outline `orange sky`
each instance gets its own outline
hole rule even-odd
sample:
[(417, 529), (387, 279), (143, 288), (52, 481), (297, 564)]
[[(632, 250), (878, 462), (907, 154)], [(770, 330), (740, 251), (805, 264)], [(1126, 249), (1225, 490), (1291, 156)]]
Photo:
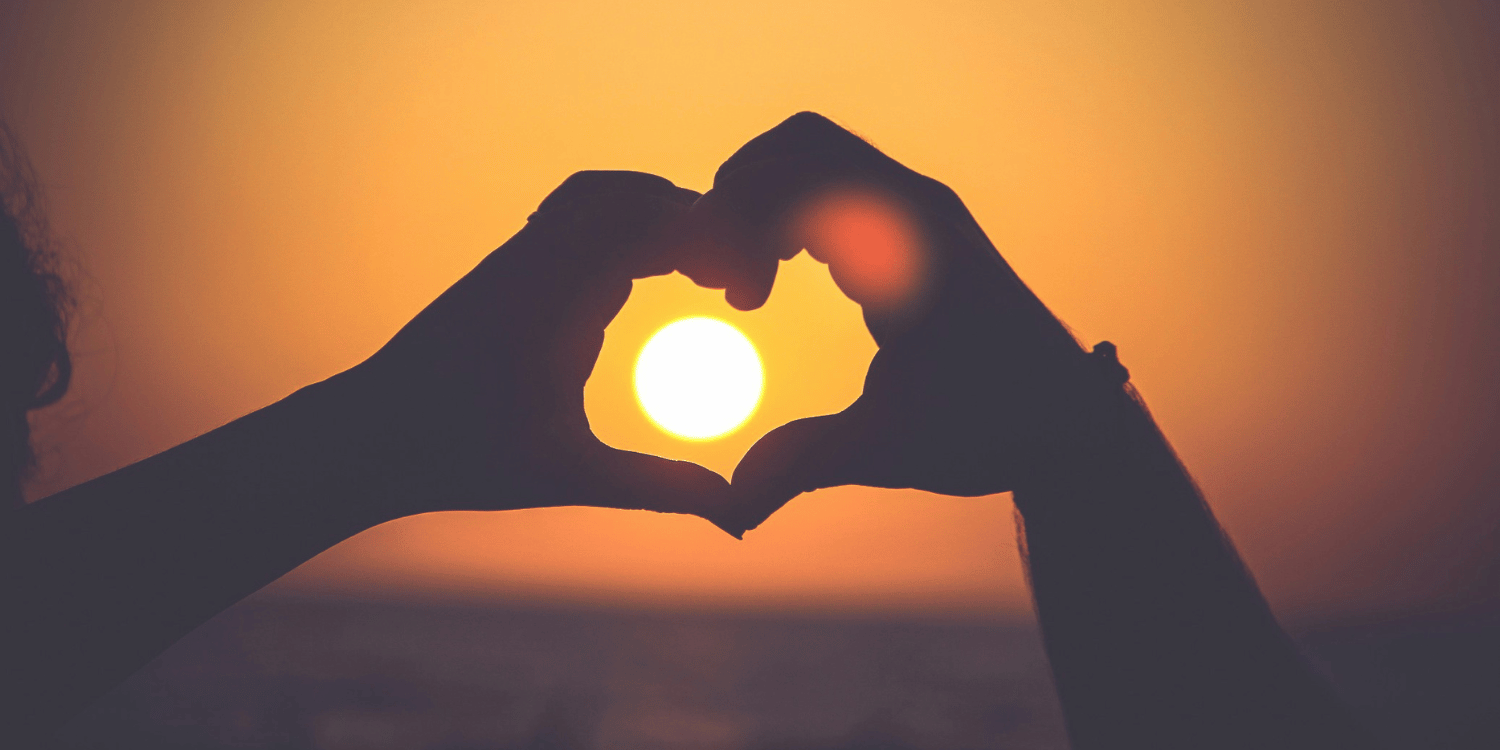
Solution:
[[(45, 468), (31, 494), (41, 496), (152, 454), (358, 362), (513, 231), (548, 190), (578, 168), (641, 169), (705, 190), (718, 163), (745, 140), (799, 109), (814, 109), (846, 124), (909, 165), (955, 187), (1020, 274), (1088, 343), (1109, 338), (1275, 604), (1291, 611), (1351, 612), (1444, 606), (1496, 596), (1500, 474), (1490, 463), (1500, 445), (1500, 341), (1496, 16), (1477, 2), (1116, 2), (406, 3), (31, 3), (0, 0), (0, 109), (31, 149), (84, 300), (75, 391), (38, 426)], [(973, 500), (847, 488), (804, 496), (740, 544), (698, 520), (580, 509), (427, 516), (387, 525), (344, 544), (276, 585), (295, 589), (454, 596), (535, 596), (692, 604), (1021, 612), (1027, 607), (1006, 496)], [(743, 315), (677, 276), (642, 283), (612, 329), (587, 395), (600, 437), (617, 446), (698, 460), (726, 475), (754, 438), (786, 419), (839, 409), (855, 397), (874, 345), (821, 266), (802, 256), (788, 264), (766, 309)], [(767, 397), (751, 423), (726, 441), (691, 445), (654, 432), (630, 400), (628, 371), (635, 349), (656, 326), (687, 313), (717, 314), (743, 326), (767, 361)]]

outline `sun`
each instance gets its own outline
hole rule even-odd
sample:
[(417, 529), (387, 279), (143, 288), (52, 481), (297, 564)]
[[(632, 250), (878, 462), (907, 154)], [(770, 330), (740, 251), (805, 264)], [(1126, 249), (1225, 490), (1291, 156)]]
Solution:
[(748, 338), (731, 324), (713, 317), (687, 317), (669, 323), (650, 337), (637, 358), (634, 373), (635, 392), (643, 411), (658, 427), (678, 438), (699, 441), (716, 439), (733, 432), (746, 422), (758, 405), (763, 391), (764, 373), (759, 354)]

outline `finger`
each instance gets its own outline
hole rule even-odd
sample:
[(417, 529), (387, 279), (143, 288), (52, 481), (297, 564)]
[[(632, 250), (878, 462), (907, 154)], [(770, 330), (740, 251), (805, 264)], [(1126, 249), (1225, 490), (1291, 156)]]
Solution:
[(769, 295), (775, 276), (780, 250), (789, 258), (799, 251), (800, 247), (776, 248), (773, 229), (748, 219), (747, 213), (735, 207), (721, 194), (717, 196), (706, 195), (697, 202), (678, 226), (673, 238), (677, 249), (677, 269), (700, 286), (726, 290), (726, 300), (737, 309), (746, 310), (759, 307)]
[(586, 170), (572, 174), (546, 197), (533, 215), (533, 219), (557, 213), (565, 213), (576, 202), (603, 194), (643, 194), (690, 204), (698, 197), (694, 191), (676, 186), (671, 181), (656, 175), (642, 172), (619, 170)]
[(612, 321), (629, 296), (632, 279), (670, 273), (675, 266), (674, 247), (667, 242), (668, 229), (689, 210), (685, 196), (663, 197), (647, 193), (599, 193), (575, 197), (564, 214), (554, 214), (537, 222), (546, 239), (523, 250), (535, 256), (516, 260), (525, 269), (502, 280), (515, 295), (538, 300), (569, 331), (601, 331)]
[(586, 279), (614, 277), (628, 279), (670, 272), (671, 262), (661, 257), (670, 250), (661, 243), (669, 225), (680, 218), (699, 196), (696, 192), (675, 186), (663, 178), (644, 173), (591, 171), (573, 174), (543, 200), (522, 231), (486, 258), (444, 295), (502, 309), (520, 306), (526, 320), (559, 309), (556, 305), (534, 305), (534, 301), (559, 300), (559, 291), (570, 292), (562, 297), (570, 301)]
[[(688, 251), (680, 270), (701, 286), (726, 289), (726, 300), (737, 309), (753, 309), (763, 304), (772, 289), (778, 260), (790, 259), (803, 247), (788, 235), (779, 221), (807, 190), (838, 172), (883, 161), (894, 164), (862, 140), (817, 114), (801, 112), (744, 145), (718, 170), (713, 190), (695, 205), (687, 222), (691, 230), (685, 234)], [(798, 170), (782, 171), (772, 179), (756, 179), (766, 176), (759, 167), (765, 162), (796, 162)]]
[(771, 291), (778, 261), (791, 258), (804, 247), (818, 261), (827, 264), (839, 289), (862, 307), (878, 342), (901, 323), (921, 317), (945, 267), (924, 211), (886, 179), (866, 168), (809, 157), (756, 162), (724, 178), (692, 208), (684, 222), (692, 227), (702, 247), (715, 247), (714, 261), (736, 270), (735, 275), (715, 281), (726, 288), (726, 299), (738, 309), (751, 309), (763, 303)]
[(928, 214), (954, 213), (942, 199), (952, 192), (899, 164), (859, 137), (820, 116), (802, 112), (743, 146), (718, 172), (713, 188), (694, 206), (684, 223), (692, 226), (698, 246), (712, 249), (699, 257), (706, 268), (683, 271), (701, 285), (726, 288), (726, 300), (739, 309), (758, 307), (769, 296), (778, 261), (788, 259), (805, 247), (815, 259), (828, 264), (834, 280), (843, 292), (862, 306), (877, 341), (895, 334), (923, 315), (944, 265), (928, 229)]
[(600, 443), (595, 448), (588, 464), (587, 504), (602, 507), (697, 515), (709, 521), (736, 538), (742, 537), (743, 529), (737, 522), (729, 483), (721, 476), (697, 464), (611, 448)]
[(724, 162), (716, 173), (714, 186), (718, 187), (721, 180), (750, 165), (767, 160), (816, 158), (823, 159), (833, 156), (852, 164), (865, 163), (872, 165), (882, 164), (901, 166), (865, 140), (820, 114), (805, 111), (793, 115), (775, 127), (749, 141)]
[(679, 249), (669, 230), (700, 196), (654, 175), (630, 172), (588, 172), (576, 174), (551, 194), (528, 220), (528, 227), (547, 237), (551, 246), (544, 251), (573, 265), (573, 275), (638, 278), (669, 273), (676, 267), (673, 253)]
[(904, 487), (898, 464), (884, 447), (881, 429), (857, 404), (843, 413), (793, 421), (763, 436), (747, 453), (734, 470), (732, 483), (736, 505), (734, 517), (747, 531), (756, 527), (797, 495), (818, 489), (855, 484), (879, 487)]
[(759, 308), (767, 301), (772, 290), (779, 263), (776, 257), (768, 254), (763, 256), (748, 258), (744, 266), (742, 276), (739, 282), (726, 288), (725, 293), (726, 302), (736, 310), (747, 311)]

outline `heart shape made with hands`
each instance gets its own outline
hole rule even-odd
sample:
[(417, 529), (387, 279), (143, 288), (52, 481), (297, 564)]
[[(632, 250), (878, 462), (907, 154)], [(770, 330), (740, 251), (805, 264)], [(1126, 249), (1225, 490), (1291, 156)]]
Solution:
[(955, 194), (944, 185), (904, 167), (862, 139), (819, 115), (801, 112), (746, 144), (718, 169), (713, 186), (672, 230), (679, 270), (699, 286), (725, 290), (725, 300), (738, 311), (765, 305), (781, 264), (804, 250), (827, 266), (838, 288), (861, 307), (865, 325), (879, 348), (870, 363), (861, 396), (839, 413), (795, 420), (770, 431), (750, 448), (733, 471), (736, 516), (724, 525), (733, 533), (752, 529), (797, 494), (819, 488), (851, 484), (973, 496), (1009, 491), (1061, 469), (1069, 436), (1106, 394), (1094, 365), (1065, 328), (1011, 270)]
[[(840, 412), (860, 396), (868, 366), (878, 348), (865, 326), (859, 307), (836, 288), (827, 268), (804, 253), (781, 264), (774, 290), (766, 304), (752, 311), (739, 311), (725, 304), (721, 290), (702, 288), (678, 273), (635, 280), (629, 299), (608, 326), (602, 348), (583, 392), (590, 429), (605, 445), (699, 464), (727, 479), (756, 440), (773, 429), (798, 418)], [(762, 395), (749, 416), (732, 431), (707, 440), (686, 439), (658, 421), (650, 412), (649, 396), (640, 392), (635, 370), (646, 346), (665, 325), (693, 316), (720, 319), (744, 334), (754, 346), (764, 375)], [(690, 363), (683, 363), (687, 387), (703, 387), (711, 390), (697, 398), (713, 398), (719, 389), (718, 380), (699, 380)]]

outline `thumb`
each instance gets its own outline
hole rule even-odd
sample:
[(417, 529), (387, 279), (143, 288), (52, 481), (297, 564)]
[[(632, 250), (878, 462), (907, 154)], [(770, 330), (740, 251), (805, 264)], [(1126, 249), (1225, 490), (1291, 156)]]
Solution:
[(599, 443), (597, 452), (591, 458), (587, 494), (591, 506), (697, 515), (739, 539), (744, 527), (737, 522), (737, 509), (732, 499), (730, 485), (722, 476), (697, 464), (612, 448)]
[(737, 516), (746, 532), (756, 527), (797, 495), (822, 488), (854, 484), (885, 487), (901, 486), (892, 472), (896, 464), (885, 459), (877, 438), (881, 432), (857, 401), (853, 406), (837, 414), (801, 419), (781, 426), (762, 437), (744, 456), (732, 474)]

